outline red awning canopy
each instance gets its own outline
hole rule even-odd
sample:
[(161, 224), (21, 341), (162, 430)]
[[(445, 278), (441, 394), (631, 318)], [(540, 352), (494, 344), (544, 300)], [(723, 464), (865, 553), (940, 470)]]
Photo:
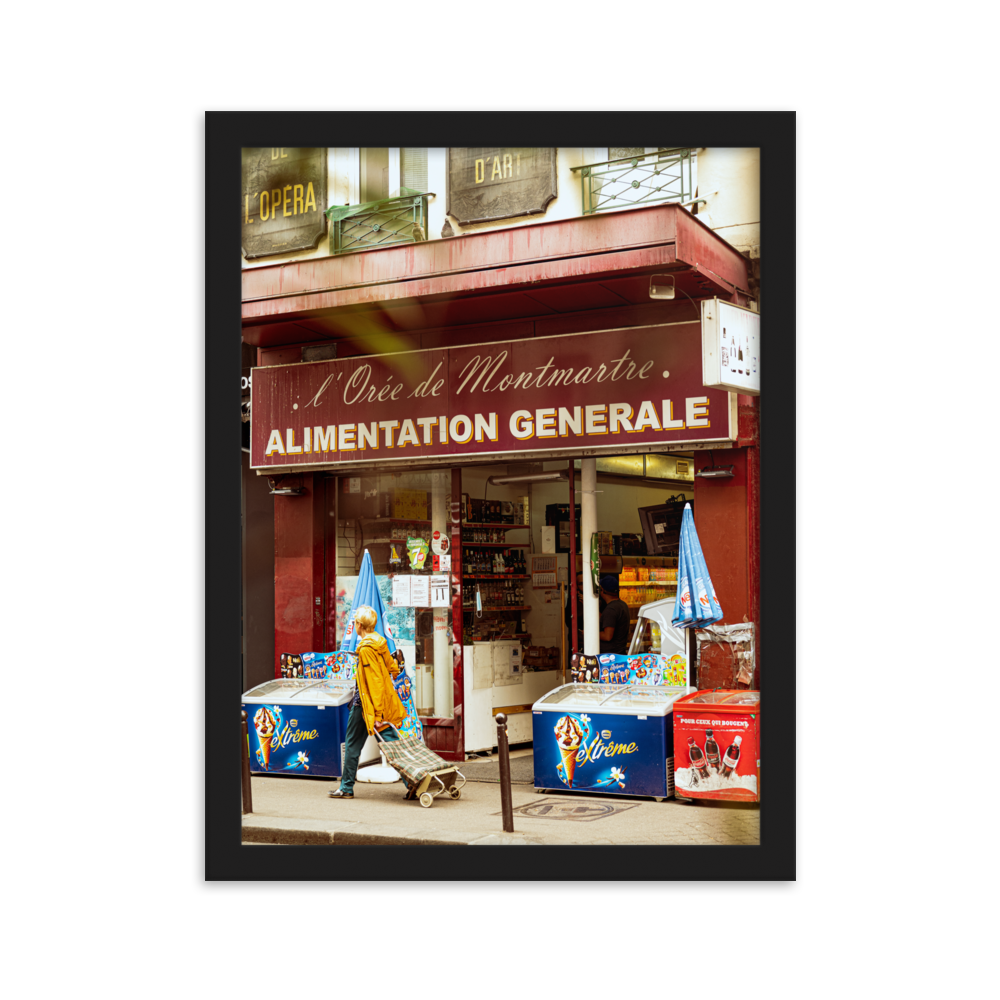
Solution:
[(243, 341), (256, 347), (386, 336), (388, 346), (403, 350), (410, 334), (478, 324), (546, 319), (587, 311), (649, 305), (649, 274), (674, 274), (679, 300), (717, 296), (732, 301), (747, 301), (747, 262), (736, 250), (677, 204), (659, 206), (467, 234), (453, 238), (243, 270)]

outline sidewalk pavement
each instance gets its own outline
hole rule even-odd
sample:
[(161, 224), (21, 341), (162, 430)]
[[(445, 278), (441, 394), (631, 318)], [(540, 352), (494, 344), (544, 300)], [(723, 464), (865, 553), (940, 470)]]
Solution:
[(251, 782), (254, 813), (243, 815), (243, 842), (250, 844), (299, 844), (578, 845), (759, 844), (759, 807), (753, 803), (687, 802), (670, 799), (663, 802), (627, 796), (587, 795), (559, 792), (543, 793), (526, 784), (513, 784), (514, 833), (504, 833), (499, 783), (468, 780), (458, 801), (442, 795), (427, 809), (415, 801), (405, 801), (402, 781), (391, 784), (356, 783), (354, 800), (330, 799), (326, 793), (339, 787), (339, 779), (253, 775)]

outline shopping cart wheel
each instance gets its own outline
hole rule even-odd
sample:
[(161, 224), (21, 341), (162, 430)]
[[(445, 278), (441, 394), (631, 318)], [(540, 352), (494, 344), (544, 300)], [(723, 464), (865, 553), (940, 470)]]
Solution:
[(424, 792), (420, 797), (419, 801), (422, 807), (428, 808), (432, 805), (433, 801), (433, 796), (428, 792)]
[(450, 787), (448, 791), (450, 795), (453, 799), (459, 799), (462, 793), (460, 788)]

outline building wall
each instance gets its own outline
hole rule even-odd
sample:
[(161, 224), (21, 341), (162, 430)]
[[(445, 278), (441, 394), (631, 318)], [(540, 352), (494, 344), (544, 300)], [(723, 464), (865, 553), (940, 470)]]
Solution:
[[(275, 665), (279, 652), (324, 649), (323, 616), (331, 610), (316, 602), (323, 589), (323, 515), (328, 513), (311, 490), (302, 499), (274, 498), (274, 595)], [(760, 256), (759, 153), (758, 149), (698, 149), (693, 180), (696, 194), (707, 202), (688, 209), (740, 252), (753, 259)], [(750, 540), (745, 479), (707, 492), (698, 484), (699, 529), (709, 562), (727, 567), (714, 582), (730, 622), (753, 612), (755, 583), (748, 570), (754, 540)], [(548, 204), (545, 213), (463, 227), (448, 219), (455, 235), (581, 217), (582, 211), (580, 179), (571, 168), (607, 159), (606, 148), (559, 148), (556, 159), (558, 196)], [(331, 147), (327, 155), (329, 204), (358, 204), (364, 200), (361, 178), (362, 150)], [(439, 240), (446, 221), (447, 189), (447, 161), (445, 149), (428, 150), (427, 190), (435, 193), (428, 203), (427, 238)], [(537, 644), (557, 645), (562, 607), (552, 594), (531, 593), (529, 627)], [(243, 261), (244, 269), (329, 256), (325, 235), (313, 251)], [(609, 503), (602, 515), (599, 497), (598, 523), (602, 530), (635, 530), (634, 524), (618, 523)], [(387, 171), (388, 194), (396, 194), (399, 187), (399, 152), (390, 148)], [(532, 489), (533, 520), (537, 524), (544, 520), (545, 488)], [(300, 347), (284, 348), (288, 356), (271, 356), (264, 364), (295, 363), (301, 359)], [(628, 500), (628, 510), (643, 505), (645, 489), (636, 486)], [(479, 473), (470, 468), (468, 474), (470, 485)], [(745, 455), (736, 462), (743, 470)]]
[[(695, 207), (700, 219), (744, 254), (759, 257), (759, 150), (738, 148), (702, 148), (694, 150), (693, 183), (698, 196), (708, 198), (708, 203)], [(543, 221), (563, 220), (582, 216), (581, 177), (571, 168), (606, 160), (609, 154), (606, 147), (561, 147), (556, 151), (557, 197), (549, 203), (544, 213), (460, 227), (453, 217), (448, 220), (455, 235), (534, 224)], [(327, 157), (328, 179), (328, 198), (330, 205), (356, 205), (363, 202), (361, 182), (361, 151), (356, 148), (329, 148)], [(427, 239), (440, 239), (447, 216), (447, 149), (431, 147), (428, 151), (428, 191), (435, 193), (428, 201)], [(328, 241), (324, 235), (314, 250), (241, 262), (244, 269), (329, 256)], [(389, 149), (389, 196), (399, 193), (400, 178), (398, 149)]]
[(760, 257), (760, 149), (724, 148), (709, 148), (701, 151), (698, 159), (697, 196), (707, 198), (707, 204), (698, 205), (698, 218), (739, 251), (753, 259)]

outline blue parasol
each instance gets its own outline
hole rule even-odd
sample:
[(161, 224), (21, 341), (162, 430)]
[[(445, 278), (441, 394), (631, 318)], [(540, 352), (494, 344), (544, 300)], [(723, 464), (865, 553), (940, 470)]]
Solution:
[[(386, 638), (390, 654), (396, 649), (389, 626), (385, 620), (386, 610), (380, 591), (369, 551), (365, 549), (352, 603), (350, 620), (346, 624), (345, 635), (340, 647), (342, 651), (356, 652), (358, 635), (353, 616), (358, 608), (368, 606), (374, 609), (377, 615), (376, 630)], [(381, 754), (381, 765), (369, 766), (359, 771), (357, 781), (365, 783), (391, 783), (400, 779), (397, 771), (385, 763), (385, 756)], [(373, 736), (369, 736), (360, 754), (362, 760), (367, 759), (379, 746)]]
[[(397, 651), (391, 628), (386, 620), (386, 606), (379, 589), (371, 556), (366, 548), (361, 563), (361, 570), (351, 606), (351, 619), (347, 624), (341, 649), (353, 653), (358, 647), (358, 631), (354, 624), (354, 612), (359, 608), (365, 607), (374, 608), (376, 617), (375, 631), (383, 635), (391, 653)], [(394, 679), (393, 684), (406, 712), (406, 717), (397, 727), (400, 736), (415, 736), (422, 741), (424, 737), (423, 725), (417, 715), (414, 686), (415, 680), (412, 667), (404, 667)], [(359, 781), (367, 780), (376, 772), (371, 768), (365, 767), (359, 773)], [(375, 740), (369, 736), (365, 748), (374, 753)]]
[(696, 531), (690, 503), (684, 506), (680, 535), (680, 543), (677, 596), (672, 621), (673, 626), (683, 628), (700, 628), (721, 620), (724, 612), (718, 602)]
[(354, 611), (363, 606), (373, 607), (377, 615), (376, 630), (386, 638), (390, 654), (396, 651), (396, 646), (389, 626), (386, 621), (386, 608), (380, 592), (371, 557), (367, 549), (365, 549), (360, 572), (357, 582), (351, 607), (351, 616), (347, 623), (343, 640), (340, 646), (341, 650), (352, 652), (356, 650), (358, 636), (354, 621)]

